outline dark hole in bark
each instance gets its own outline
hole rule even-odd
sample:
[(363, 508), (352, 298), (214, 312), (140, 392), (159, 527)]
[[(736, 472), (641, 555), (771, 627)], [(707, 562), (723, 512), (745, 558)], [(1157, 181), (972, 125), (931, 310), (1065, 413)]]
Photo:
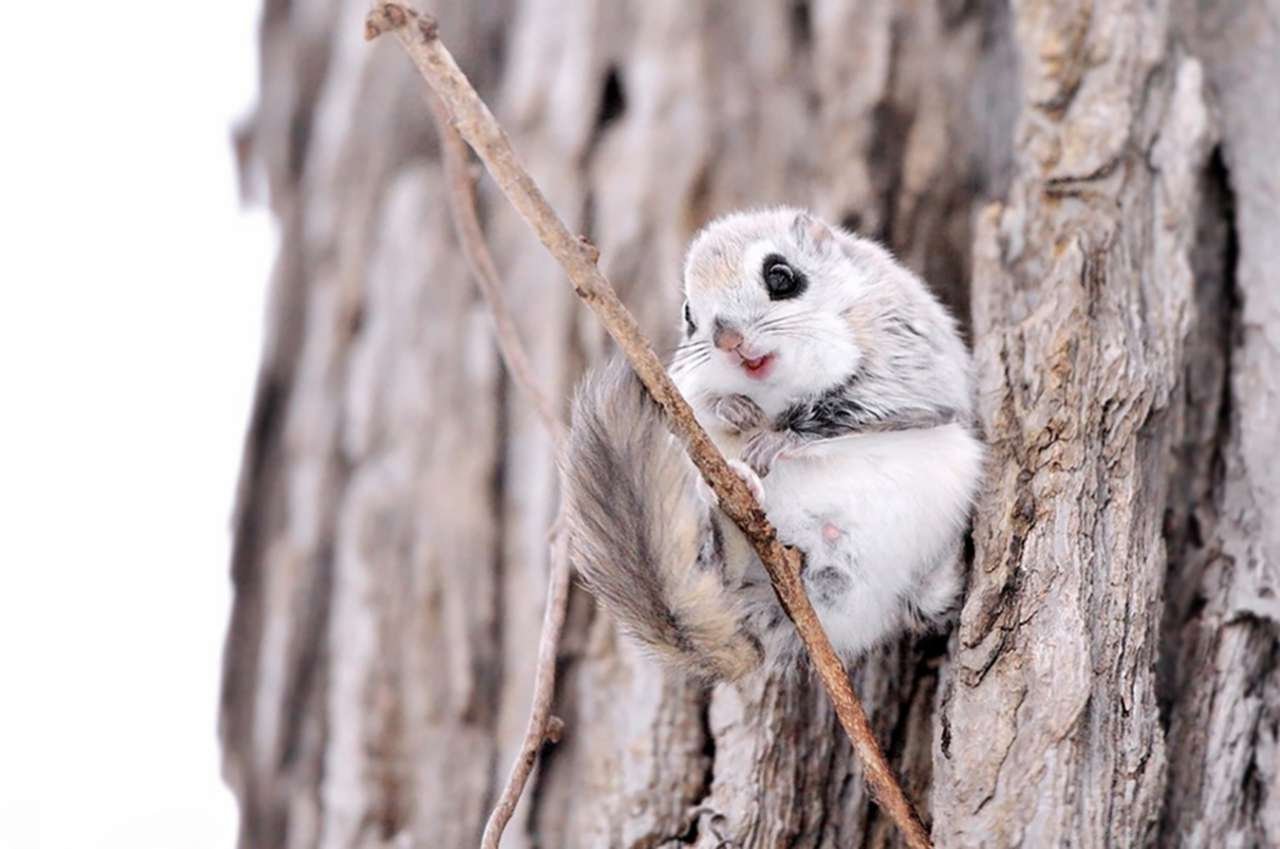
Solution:
[(626, 96), (619, 70), (616, 65), (611, 65), (607, 73), (600, 103), (596, 124), (597, 131), (602, 130), (622, 115), (626, 109)]
[(806, 0), (794, 0), (791, 9), (791, 30), (794, 43), (801, 48), (807, 47), (812, 42), (812, 29), (810, 11), (810, 3)]
[(1193, 599), (1189, 607), (1187, 617), (1188, 620), (1194, 620), (1203, 612), (1207, 605), (1207, 597), (1198, 593)]

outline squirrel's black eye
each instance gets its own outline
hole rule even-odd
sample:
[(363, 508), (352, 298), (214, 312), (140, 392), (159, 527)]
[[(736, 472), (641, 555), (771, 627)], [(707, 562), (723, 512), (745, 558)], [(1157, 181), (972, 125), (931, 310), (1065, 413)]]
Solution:
[(784, 258), (776, 254), (772, 254), (765, 258), (763, 269), (763, 279), (771, 300), (782, 300), (796, 297), (802, 293), (806, 285), (806, 281), (803, 274), (790, 266)]
[(697, 331), (697, 326), (693, 319), (690, 307), (687, 301), (683, 304), (683, 316), (687, 335), (691, 336)]

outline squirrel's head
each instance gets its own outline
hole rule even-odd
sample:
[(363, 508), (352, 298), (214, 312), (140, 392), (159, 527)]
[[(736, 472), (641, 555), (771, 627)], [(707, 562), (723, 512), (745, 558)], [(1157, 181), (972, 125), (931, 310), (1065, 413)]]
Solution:
[(856, 371), (864, 355), (855, 327), (859, 304), (875, 281), (875, 268), (860, 253), (862, 247), (893, 262), (880, 247), (832, 227), (805, 211), (786, 208), (732, 214), (713, 221), (693, 239), (684, 268), (683, 338), (673, 370), (700, 387), (749, 396), (767, 410), (839, 384)]

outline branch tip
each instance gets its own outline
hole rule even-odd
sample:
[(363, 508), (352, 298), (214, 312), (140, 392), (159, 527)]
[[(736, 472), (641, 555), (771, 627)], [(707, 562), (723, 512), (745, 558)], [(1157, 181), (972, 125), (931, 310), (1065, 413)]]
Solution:
[(387, 2), (382, 4), (382, 8), (386, 16), (392, 27), (397, 28), (405, 25), (407, 21), (408, 16), (415, 13), (411, 10), (396, 3)]
[(365, 21), (365, 40), (370, 41), (387, 32), (406, 27), (411, 19), (418, 21), (419, 34), (424, 41), (430, 41), (438, 38), (438, 23), (433, 16), (422, 14), (413, 9), (396, 2), (382, 2), (367, 14)]
[(401, 7), (394, 3), (382, 3), (367, 14), (365, 21), (365, 40), (370, 41), (386, 32), (404, 25), (405, 19), (405, 10)]

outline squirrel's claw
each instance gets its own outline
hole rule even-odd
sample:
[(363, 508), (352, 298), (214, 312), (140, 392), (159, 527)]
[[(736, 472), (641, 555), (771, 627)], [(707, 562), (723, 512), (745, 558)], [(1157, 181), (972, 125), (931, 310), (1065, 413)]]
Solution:
[[(750, 466), (739, 460), (729, 459), (728, 463), (735, 473), (742, 479), (758, 502), (763, 502), (764, 494), (764, 485), (760, 478)], [(700, 474), (696, 476), (695, 487), (698, 494), (702, 501), (710, 506), (719, 507), (719, 499), (715, 492)]]
[(767, 478), (777, 460), (793, 448), (799, 447), (800, 439), (787, 430), (763, 430), (751, 437), (742, 448), (742, 461), (763, 478)]
[(714, 396), (710, 401), (710, 407), (715, 416), (731, 430), (738, 433), (757, 429), (764, 425), (766, 417), (762, 409), (747, 396), (739, 394)]
[(764, 496), (764, 486), (761, 479), (749, 465), (740, 460), (729, 460), (729, 464), (747, 486), (757, 501), (763, 504)]
[(767, 476), (776, 460), (795, 442), (790, 433), (774, 431), (760, 431), (747, 440), (742, 452), (742, 460), (758, 475), (762, 478)]

